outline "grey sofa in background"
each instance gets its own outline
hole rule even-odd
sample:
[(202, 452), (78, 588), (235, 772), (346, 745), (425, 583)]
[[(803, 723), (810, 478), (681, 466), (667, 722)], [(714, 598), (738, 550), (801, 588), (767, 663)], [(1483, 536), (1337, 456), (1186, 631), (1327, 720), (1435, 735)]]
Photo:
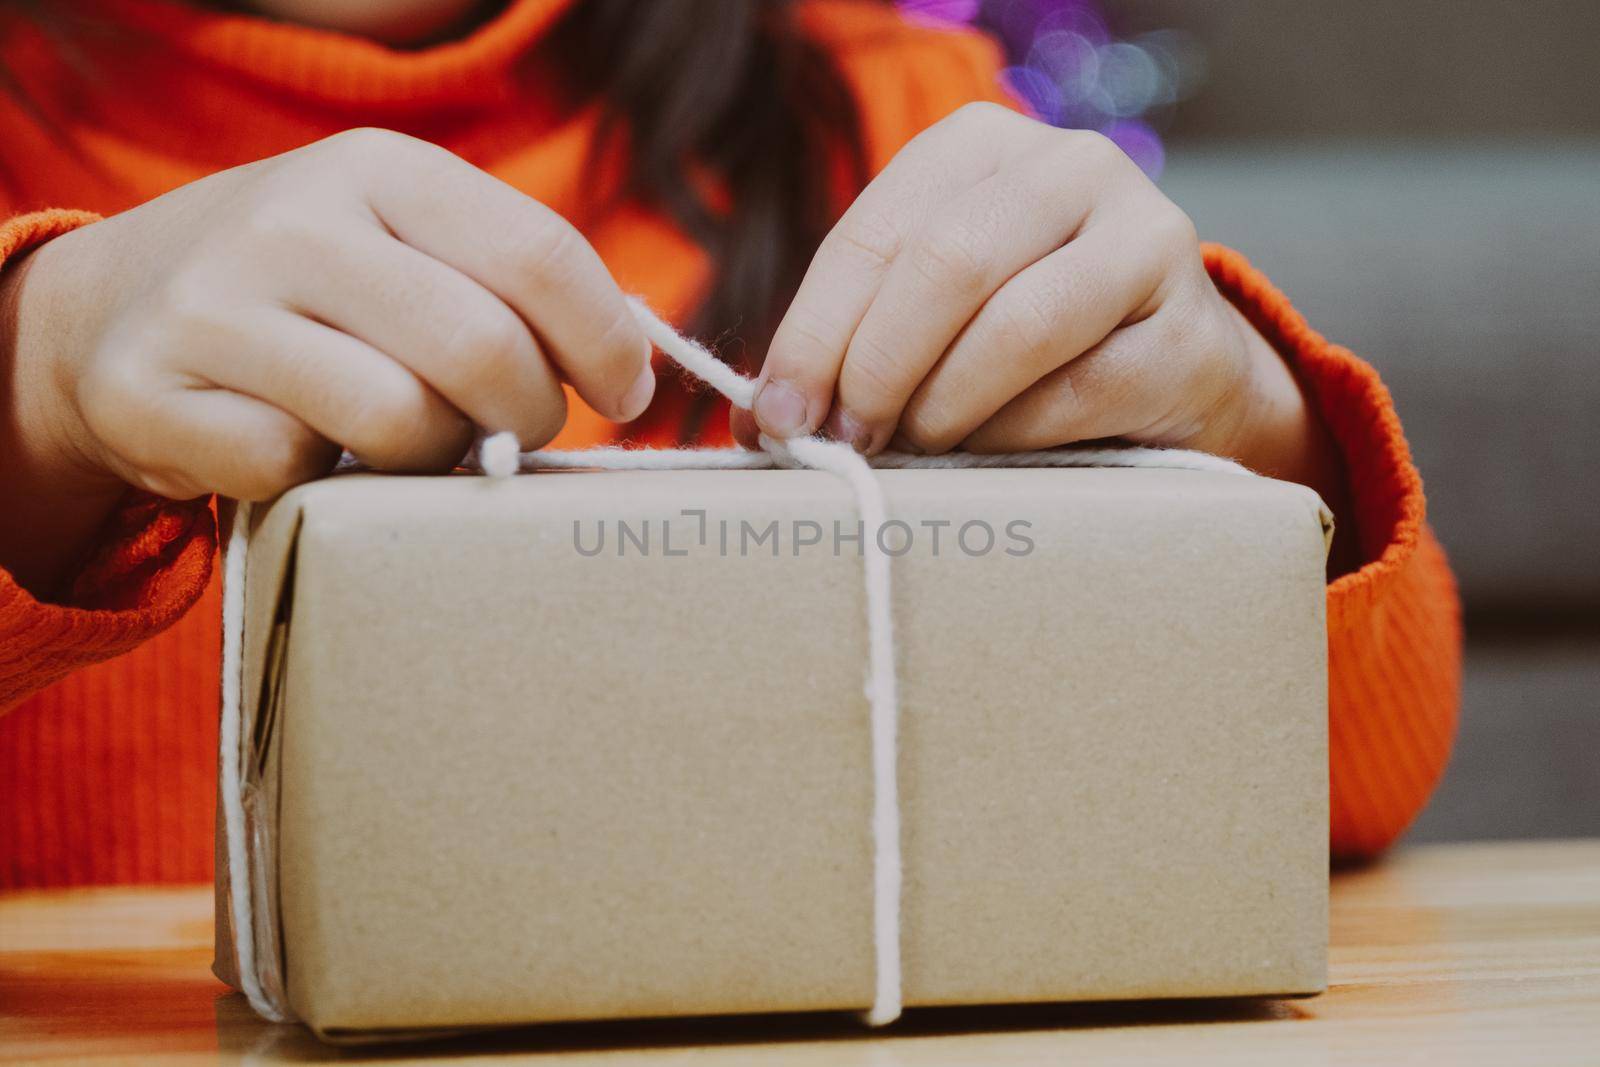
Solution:
[(1377, 366), (1393, 391), (1425, 481), (1432, 522), (1453, 559), (1462, 587), (1469, 637), (1462, 723), (1457, 752), (1438, 796), (1412, 833), (1415, 839), (1600, 834), (1600, 4), (1570, 0), (1434, 3), (1363, 0), (1120, 0), (1107, 5), (1121, 31), (1176, 27), (1194, 35), (1210, 68), (1199, 90), (1164, 117), (1169, 152), (1162, 187), (1195, 218), (1202, 235), (1241, 249), (1285, 290), (1316, 328)]
[(1242, 250), (1286, 292), (1317, 329), (1377, 366), (1394, 394), (1428, 491), (1431, 520), (1452, 557), (1465, 600), (1474, 612), (1600, 612), (1600, 144), (1595, 143), (1363, 144), (1212, 146), (1174, 151), (1162, 184), (1169, 195), (1189, 212), (1203, 234)]

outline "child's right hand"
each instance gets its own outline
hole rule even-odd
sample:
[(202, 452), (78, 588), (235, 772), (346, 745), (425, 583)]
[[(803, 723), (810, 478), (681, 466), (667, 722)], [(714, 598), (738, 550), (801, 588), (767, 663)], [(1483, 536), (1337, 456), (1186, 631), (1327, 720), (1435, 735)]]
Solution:
[(444, 469), (461, 458), (476, 428), (514, 431), (526, 449), (548, 442), (565, 422), (564, 380), (604, 416), (624, 422), (642, 413), (655, 390), (647, 342), (601, 259), (572, 225), (550, 210), (438, 147), (394, 133), (362, 129), (206, 178), (110, 219), (64, 235), (42, 246), (17, 273), (14, 412), (26, 454), (178, 499), (210, 493), (259, 500), (328, 471), (343, 446), (376, 467), (407, 470)]

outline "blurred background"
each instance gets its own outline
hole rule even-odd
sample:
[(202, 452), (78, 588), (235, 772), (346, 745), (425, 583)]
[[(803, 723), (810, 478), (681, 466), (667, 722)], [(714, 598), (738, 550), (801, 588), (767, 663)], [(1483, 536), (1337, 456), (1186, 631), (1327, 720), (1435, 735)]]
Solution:
[(1600, 4), (1590, 0), (1408, 0), (906, 0), (921, 18), (977, 22), (1004, 38), (1014, 62), (1007, 81), (1042, 117), (1061, 125), (1102, 129), (1120, 143), (1195, 220), (1203, 236), (1242, 250), (1289, 294), (1317, 329), (1377, 365), (1394, 393), (1427, 487), (1431, 520), (1451, 556), (1461, 584), (1468, 634), (1464, 703), (1456, 754), (1437, 796), (1409, 840), (1600, 835)]

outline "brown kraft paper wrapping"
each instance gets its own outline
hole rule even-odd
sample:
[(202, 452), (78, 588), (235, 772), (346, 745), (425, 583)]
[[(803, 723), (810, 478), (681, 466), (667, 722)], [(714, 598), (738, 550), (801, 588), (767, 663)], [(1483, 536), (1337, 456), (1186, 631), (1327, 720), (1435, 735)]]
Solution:
[[(272, 919), (259, 939), (295, 1013), (324, 1036), (618, 1017), (865, 1008), (873, 999), (871, 784), (864, 594), (852, 493), (831, 475), (808, 471), (549, 472), (507, 480), (346, 475), (299, 488), (256, 514), (245, 584), (244, 696), (258, 910)], [(904, 860), (901, 942), (906, 1005), (1305, 993), (1325, 987), (1327, 860), (1325, 509), (1303, 486), (1222, 473), (1143, 469), (879, 471), (892, 518), (894, 604), (901, 697), (899, 772)], [(234, 967), (227, 907), (219, 907), (219, 974)]]

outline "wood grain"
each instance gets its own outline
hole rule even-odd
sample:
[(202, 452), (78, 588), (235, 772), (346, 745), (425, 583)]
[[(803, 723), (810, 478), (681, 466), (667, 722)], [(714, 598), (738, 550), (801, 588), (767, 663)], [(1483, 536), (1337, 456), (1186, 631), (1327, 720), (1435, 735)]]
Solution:
[(1332, 989), (1323, 997), (1291, 1001), (1221, 1001), (918, 1011), (885, 1033), (865, 1034), (853, 1019), (835, 1016), (773, 1017), (548, 1027), (412, 1046), (336, 1050), (321, 1045), (300, 1028), (265, 1025), (210, 975), (210, 889), (105, 889), (0, 895), (0, 1063), (164, 1065), (381, 1061), (386, 1063), (607, 1064), (910, 1065), (1179, 1062), (1278, 1063), (1600, 1064), (1600, 840), (1421, 847), (1403, 851), (1379, 866), (1334, 875), (1331, 919)]

